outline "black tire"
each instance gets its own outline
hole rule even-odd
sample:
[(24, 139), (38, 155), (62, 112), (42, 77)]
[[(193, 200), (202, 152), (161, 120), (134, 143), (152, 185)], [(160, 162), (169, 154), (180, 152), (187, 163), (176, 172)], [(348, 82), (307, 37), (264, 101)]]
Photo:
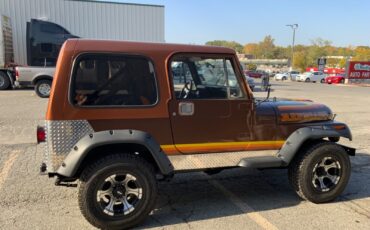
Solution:
[(325, 83), (325, 79), (321, 79), (320, 82), (321, 83)]
[(3, 90), (8, 89), (11, 83), (9, 77), (5, 74), (7, 73), (1, 72), (0, 73), (0, 90)]
[[(289, 182), (295, 191), (302, 199), (310, 201), (314, 203), (322, 203), (332, 201), (342, 193), (346, 186), (350, 177), (351, 171), (351, 166), (349, 157), (345, 150), (340, 146), (334, 143), (321, 141), (322, 142), (316, 142), (303, 149), (303, 151), (293, 159), (289, 166), (288, 171)], [(330, 176), (333, 174), (340, 174), (336, 176), (336, 183), (329, 183), (328, 178), (322, 176), (322, 182), (325, 186), (324, 192), (320, 187), (319, 181), (314, 179), (315, 178), (316, 170), (323, 172), (317, 164), (321, 162), (327, 163), (325, 162), (332, 161), (339, 164), (339, 169), (329, 168), (328, 171), (333, 169), (330, 173), (325, 176)]]
[(340, 81), (341, 84), (344, 84), (345, 82), (344, 78), (343, 80), (342, 78)]
[(288, 79), (284, 76), (283, 78), (282, 76), (282, 81), (284, 81)]
[(306, 78), (305, 81), (306, 82), (310, 82), (310, 78)]
[[(128, 229), (142, 222), (153, 209), (156, 202), (157, 192), (157, 184), (153, 167), (143, 159), (134, 155), (128, 154), (114, 154), (103, 158), (86, 168), (81, 175), (80, 179), (81, 181), (78, 197), (80, 210), (85, 218), (95, 227), (105, 229)], [(97, 201), (99, 189), (107, 183), (107, 179), (120, 174), (133, 175), (140, 186), (136, 187), (141, 189), (141, 198), (136, 202), (134, 210), (127, 214), (121, 212), (116, 215), (118, 216), (112, 216), (105, 213), (102, 206), (102, 201)], [(126, 182), (125, 189), (121, 191), (121, 195), (126, 193), (128, 190), (128, 182)], [(128, 195), (125, 195), (127, 203)], [(122, 207), (125, 207), (122, 202)], [(108, 204), (105, 208), (109, 206)]]
[[(50, 95), (50, 91), (52, 83), (52, 81), (50, 80), (38, 80), (35, 86), (35, 91), (38, 96), (42, 98), (48, 98)], [(47, 87), (50, 89), (47, 91), (45, 91), (43, 87)]]

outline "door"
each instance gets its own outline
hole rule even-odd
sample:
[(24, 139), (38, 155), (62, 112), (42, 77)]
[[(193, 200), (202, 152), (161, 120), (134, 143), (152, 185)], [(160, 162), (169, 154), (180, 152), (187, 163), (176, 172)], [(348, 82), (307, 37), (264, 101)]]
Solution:
[(321, 74), (318, 72), (314, 72), (312, 76), (313, 76), (312, 82), (313, 81), (315, 82), (320, 81)]
[(251, 139), (250, 125), (252, 110), (252, 101), (249, 100), (244, 86), (241, 82), (241, 72), (236, 69), (237, 64), (233, 61), (232, 56), (228, 58), (224, 58), (224, 56), (210, 55), (183, 55), (175, 55), (170, 62), (173, 99), (169, 103), (169, 107), (174, 143), (178, 151), (185, 154), (201, 152), (220, 152), (232, 149), (236, 151), (244, 149), (241, 143)]

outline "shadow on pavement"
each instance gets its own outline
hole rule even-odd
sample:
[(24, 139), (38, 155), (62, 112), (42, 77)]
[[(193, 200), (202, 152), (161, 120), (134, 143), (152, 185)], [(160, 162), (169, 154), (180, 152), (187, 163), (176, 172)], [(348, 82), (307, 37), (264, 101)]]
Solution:
[(26, 87), (28, 88), (15, 88), (11, 90), (18, 91), (34, 91), (34, 88), (30, 87)]
[(370, 188), (369, 184), (370, 178), (370, 155), (365, 153), (360, 152), (355, 155), (357, 156), (351, 157), (352, 172), (351, 177), (346, 189), (336, 202), (349, 201), (366, 198), (370, 197)]
[[(295, 206), (302, 202), (290, 186), (287, 177), (287, 170), (283, 169), (257, 170), (245, 169), (231, 169), (212, 176), (207, 176), (203, 173), (178, 174), (171, 182), (165, 182), (159, 183), (159, 198), (157, 204), (157, 208), (147, 220), (142, 227), (149, 228), (179, 224), (187, 224), (191, 222), (244, 214), (237, 204), (220, 190), (212, 185), (209, 180), (214, 180), (238, 198), (242, 203), (246, 204), (256, 211), (260, 211), (271, 210)], [(370, 181), (370, 155), (366, 154), (357, 154), (359, 155), (351, 159), (353, 171), (348, 186), (341, 196), (335, 202), (340, 202), (365, 198), (370, 197), (370, 189), (366, 181)], [(357, 157), (360, 158), (355, 161), (352, 160)]]

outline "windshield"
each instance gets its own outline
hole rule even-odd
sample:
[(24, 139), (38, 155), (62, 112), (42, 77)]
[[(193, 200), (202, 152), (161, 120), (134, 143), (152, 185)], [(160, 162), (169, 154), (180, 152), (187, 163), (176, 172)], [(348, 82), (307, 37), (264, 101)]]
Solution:
[(311, 72), (305, 72), (304, 75), (311, 75), (313, 73)]

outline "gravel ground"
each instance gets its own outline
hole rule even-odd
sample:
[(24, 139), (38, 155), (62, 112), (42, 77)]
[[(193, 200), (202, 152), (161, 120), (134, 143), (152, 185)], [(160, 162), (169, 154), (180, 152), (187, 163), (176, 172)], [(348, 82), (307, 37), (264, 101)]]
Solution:
[[(171, 182), (161, 182), (157, 207), (146, 221), (140, 228), (161, 229), (264, 229), (370, 229), (370, 88), (328, 85), (309, 83), (283, 82), (272, 82), (271, 97), (308, 98), (328, 105), (338, 115), (337, 120), (347, 123), (352, 130), (354, 138), (353, 142), (341, 140), (341, 143), (358, 148), (357, 156), (351, 158), (353, 170), (351, 179), (344, 193), (334, 202), (318, 205), (300, 200), (291, 189), (288, 183), (286, 170), (263, 170), (239, 169), (227, 170), (215, 175), (209, 176), (203, 173), (178, 174)], [(48, 99), (39, 99), (32, 90), (15, 90), (13, 91), (0, 91), (0, 224), (0, 229), (93, 229), (80, 214), (77, 203), (77, 188), (54, 187), (53, 180), (38, 174), (38, 169), (42, 156), (42, 150), (37, 147), (35, 137), (36, 125), (42, 123)], [(255, 92), (256, 97), (263, 97), (266, 92)]]

